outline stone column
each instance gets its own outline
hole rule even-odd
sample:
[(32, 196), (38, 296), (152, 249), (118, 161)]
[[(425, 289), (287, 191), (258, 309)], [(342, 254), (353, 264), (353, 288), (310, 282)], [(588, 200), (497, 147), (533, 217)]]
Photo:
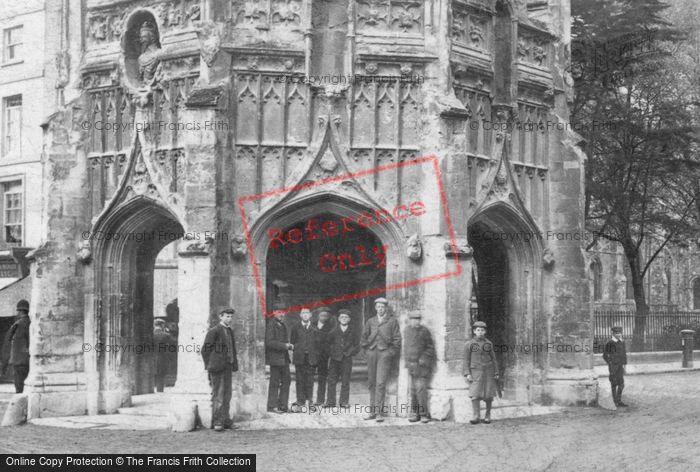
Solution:
[(178, 254), (178, 305), (180, 310), (178, 343), (180, 351), (178, 355), (178, 374), (174, 391), (178, 393), (199, 394), (209, 394), (210, 390), (207, 375), (200, 352), (208, 327), (210, 308), (210, 274), (211, 264), (209, 252), (204, 245), (196, 243), (190, 245)]

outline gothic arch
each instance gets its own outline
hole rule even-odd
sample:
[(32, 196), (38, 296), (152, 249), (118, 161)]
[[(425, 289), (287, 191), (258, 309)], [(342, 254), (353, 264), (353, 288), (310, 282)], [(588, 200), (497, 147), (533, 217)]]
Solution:
[[(86, 280), (87, 296), (93, 300), (92, 305), (88, 304), (85, 316), (85, 325), (90, 329), (85, 341), (94, 346), (132, 346), (136, 349), (152, 342), (153, 307), (153, 271), (156, 258), (161, 249), (175, 240), (184, 232), (182, 225), (174, 214), (157, 200), (144, 195), (138, 195), (114, 207), (95, 224), (92, 233), (95, 238), (92, 268)], [(90, 412), (111, 412), (128, 403), (132, 394), (151, 393), (153, 378), (151, 370), (150, 356), (127, 350), (109, 348), (96, 353), (96, 349), (86, 352), (85, 367), (90, 395), (88, 406)]]
[[(480, 319), (489, 318), (494, 327), (491, 334), (495, 343), (526, 345), (536, 343), (545, 330), (545, 320), (540, 318), (542, 303), (541, 299), (543, 271), (542, 262), (545, 251), (542, 243), (539, 229), (510, 205), (504, 202), (496, 202), (482, 209), (468, 221), (469, 243), (473, 247), (478, 276), (477, 291), (482, 300), (492, 300), (485, 305), (493, 312), (482, 315), (482, 301), (479, 302)], [(531, 355), (506, 351), (501, 358), (506, 381), (505, 388), (519, 399), (528, 396), (531, 381), (530, 372), (544, 361), (534, 351)]]
[[(254, 270), (259, 280), (265, 280), (265, 261), (267, 257), (269, 246), (266, 232), (270, 228), (284, 228), (296, 222), (307, 219), (319, 213), (329, 213), (342, 217), (355, 216), (364, 212), (373, 212), (373, 207), (360, 199), (347, 196), (343, 196), (327, 191), (302, 196), (287, 204), (283, 204), (259, 217), (251, 226), (250, 231), (253, 253)], [(382, 243), (388, 245), (391, 249), (387, 256), (387, 287), (397, 286), (402, 282), (406, 262), (403, 256), (406, 238), (403, 231), (393, 220), (392, 221), (368, 228)], [(260, 293), (258, 299), (259, 310), (263, 308), (265, 303)]]

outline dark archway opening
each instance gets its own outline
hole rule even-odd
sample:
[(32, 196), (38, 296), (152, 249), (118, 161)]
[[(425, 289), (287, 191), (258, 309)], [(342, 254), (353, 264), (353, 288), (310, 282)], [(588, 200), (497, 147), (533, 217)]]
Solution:
[[(162, 250), (182, 237), (184, 231), (182, 227), (168, 211), (141, 198), (122, 208), (100, 231), (104, 234), (119, 235), (101, 242), (96, 249), (100, 262), (96, 269), (101, 285), (103, 313), (101, 318), (100, 341), (110, 349), (100, 354), (99, 366), (100, 374), (100, 389), (110, 391), (119, 390), (125, 394), (134, 395), (153, 393), (155, 385), (155, 371), (157, 356), (164, 353), (163, 348), (153, 343), (154, 318), (163, 316), (165, 309), (156, 299), (156, 261)], [(176, 272), (170, 273), (168, 277), (176, 277)]]
[(515, 341), (515, 331), (510, 314), (512, 310), (510, 295), (510, 289), (511, 283), (509, 275), (510, 271), (507, 248), (501, 239), (498, 231), (494, 231), (482, 223), (476, 223), (471, 226), (469, 233), (469, 242), (473, 249), (474, 262), (476, 266), (473, 270), (473, 285), (478, 307), (478, 320), (483, 321), (487, 324), (487, 338), (493, 342), (502, 375), (505, 369), (514, 365), (514, 357), (511, 351)]
[[(382, 288), (386, 286), (386, 249), (373, 232), (350, 221), (343, 223), (340, 216), (329, 213), (321, 213), (298, 222), (282, 230), (283, 234), (301, 234), (303, 239), (299, 244), (269, 245), (266, 263), (266, 302), (269, 311), (282, 310), (301, 305), (312, 304), (322, 301), (335, 313), (342, 308), (350, 309), (352, 313), (351, 329), (360, 331), (366, 320), (374, 315), (373, 300), (381, 294)], [(347, 226), (348, 231), (342, 231), (331, 237), (318, 228), (312, 235), (316, 239), (308, 239), (307, 224), (312, 218), (321, 229), (324, 223), (330, 221), (336, 222), (339, 227)], [(288, 313), (288, 318), (295, 319), (298, 315), (298, 309)], [(353, 295), (369, 291), (373, 293), (365, 297), (357, 297)]]

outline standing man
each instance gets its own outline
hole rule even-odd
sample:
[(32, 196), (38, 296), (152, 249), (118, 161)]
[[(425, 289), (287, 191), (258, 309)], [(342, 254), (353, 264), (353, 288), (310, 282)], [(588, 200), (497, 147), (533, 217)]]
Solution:
[(316, 329), (318, 330), (319, 340), (318, 380), (316, 399), (316, 405), (324, 405), (326, 397), (326, 389), (329, 367), (329, 351), (328, 336), (335, 326), (330, 309), (324, 306), (318, 309), (318, 318), (316, 322)]
[(302, 407), (308, 404), (309, 411), (315, 411), (315, 407), (312, 405), (313, 399), (313, 394), (314, 372), (319, 360), (319, 351), (320, 347), (319, 340), (319, 332), (311, 322), (311, 311), (307, 308), (303, 308), (300, 313), (301, 322), (292, 327), (290, 341), (294, 348), (293, 362), (295, 366), (297, 407)]
[(290, 362), (289, 350), (293, 350), (293, 346), (289, 341), (287, 328), (283, 320), (284, 316), (284, 312), (277, 312), (274, 317), (268, 319), (266, 323), (265, 344), (265, 358), (266, 364), (270, 366), (270, 377), (268, 390), (267, 411), (274, 413), (284, 413), (288, 411), (288, 406), (289, 390), (291, 379), (289, 366)]
[(212, 389), (212, 424), (215, 431), (222, 431), (226, 429), (235, 429), (230, 414), (230, 403), (232, 395), (232, 372), (238, 371), (237, 355), (234, 336), (231, 324), (235, 311), (232, 307), (219, 312), (220, 323), (207, 332), (201, 352), (209, 377), (210, 385)]
[(624, 374), (627, 361), (625, 344), (622, 338), (622, 329), (619, 325), (612, 327), (612, 339), (607, 342), (604, 348), (603, 358), (608, 365), (609, 371), (609, 378), (611, 386), (612, 394), (615, 405), (619, 407), (624, 407), (629, 406), (622, 402), (621, 396), (624, 386)]
[(388, 301), (384, 298), (377, 298), (375, 302), (376, 316), (369, 319), (364, 326), (360, 345), (366, 350), (368, 365), (368, 385), (370, 397), (370, 413), (363, 419), (370, 420), (374, 419), (378, 422), (384, 421), (385, 409), (386, 384), (389, 378), (393, 361), (400, 351), (401, 345), (401, 335), (398, 320), (387, 312)]
[(155, 386), (157, 392), (163, 392), (165, 384), (165, 377), (167, 373), (169, 356), (171, 351), (171, 347), (173, 343), (173, 338), (166, 329), (166, 320), (157, 317), (154, 321), (153, 341), (155, 354)]
[(339, 403), (341, 408), (349, 408), (349, 402), (350, 380), (352, 369), (352, 358), (360, 351), (360, 344), (359, 335), (349, 327), (351, 311), (347, 309), (340, 309), (338, 317), (339, 325), (334, 328), (328, 335), (328, 339), (330, 360), (329, 369), (327, 402), (325, 406), (332, 407), (336, 407), (336, 386), (339, 378), (341, 381), (341, 386)]
[(409, 373), (412, 417), (408, 418), (410, 422), (417, 422), (428, 423), (430, 419), (427, 391), (435, 357), (435, 350), (433, 341), (429, 330), (421, 324), (421, 312), (412, 312), (409, 316), (409, 324), (405, 332), (406, 341), (405, 346), (405, 361)]
[(16, 314), (18, 318), (13, 324), (7, 334), (6, 341), (9, 346), (9, 359), (8, 364), (13, 367), (14, 383), (16, 393), (23, 393), (24, 383), (28, 375), (29, 369), (29, 334), (30, 320), (28, 315), (29, 307), (29, 302), (23, 299), (16, 304)]

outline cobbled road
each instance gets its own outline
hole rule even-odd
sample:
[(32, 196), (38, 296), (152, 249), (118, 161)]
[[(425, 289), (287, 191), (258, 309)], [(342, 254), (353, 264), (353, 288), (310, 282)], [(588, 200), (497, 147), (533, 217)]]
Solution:
[[(700, 371), (651, 375), (627, 376), (624, 399), (631, 407), (611, 412), (600, 408), (570, 408), (558, 414), (500, 421), (487, 425), (440, 423), (403, 427), (309, 430), (227, 431), (222, 433), (206, 430), (189, 433), (78, 430), (27, 425), (0, 429), (0, 453), (256, 453), (259, 471), (440, 471), (586, 471), (590, 470), (643, 471), (700, 471)], [(601, 378), (601, 389), (609, 396), (609, 383)]]

